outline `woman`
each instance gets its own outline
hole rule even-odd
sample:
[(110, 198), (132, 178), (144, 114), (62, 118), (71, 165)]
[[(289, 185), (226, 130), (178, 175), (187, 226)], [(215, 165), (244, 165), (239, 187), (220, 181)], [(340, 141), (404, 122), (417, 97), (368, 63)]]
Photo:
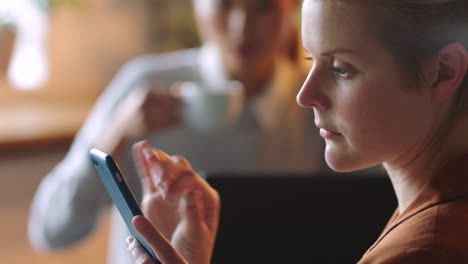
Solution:
[[(328, 165), (336, 171), (353, 171), (382, 163), (392, 182), (398, 201), (398, 207), (380, 236), (358, 263), (468, 263), (468, 84), (467, 72), (468, 68), (468, 2), (464, 0), (382, 0), (374, 1), (358, 0), (346, 1), (304, 0), (302, 10), (302, 26), (303, 44), (314, 64), (296, 100), (301, 106), (314, 109), (315, 123), (326, 143), (325, 156)], [(144, 199), (147, 218), (141, 216), (134, 218), (134, 225), (149, 242), (163, 263), (209, 263), (216, 233), (219, 200), (216, 191), (202, 182), (190, 168), (188, 162), (179, 157), (171, 157), (158, 150), (153, 151), (147, 143), (140, 143), (134, 147), (146, 188)], [(134, 238), (128, 238), (128, 248), (135, 263), (142, 263), (146, 255)], [(159, 212), (158, 217), (170, 212), (170, 221), (153, 217)], [(203, 246), (194, 247), (198, 241)], [(166, 229), (168, 222), (173, 226)]]
[[(204, 43), (202, 47), (160, 55), (145, 55), (129, 62), (117, 75), (100, 98), (73, 143), (72, 147), (64, 159), (41, 182), (32, 204), (29, 225), (29, 237), (35, 247), (42, 250), (50, 250), (67, 247), (83, 239), (93, 231), (103, 210), (112, 205), (87, 155), (92, 146), (113, 154), (127, 176), (133, 175), (130, 151), (134, 138), (148, 138), (153, 143), (169, 151), (189, 157), (195, 169), (210, 172), (285, 172), (302, 173), (315, 171), (322, 166), (321, 152), (323, 148), (319, 136), (311, 137), (313, 124), (305, 125), (306, 113), (296, 105), (289, 103), (295, 96), (308, 70), (307, 62), (301, 59), (295, 14), (298, 4), (295, 0), (193, 0), (199, 31)], [(178, 113), (181, 103), (178, 97), (147, 89), (148, 83), (161, 89), (180, 81), (194, 81), (220, 87), (229, 80), (237, 80), (242, 83), (247, 100), (242, 120), (251, 120), (255, 122), (241, 122), (235, 130), (225, 133), (197, 134), (180, 126)], [(109, 263), (127, 263), (126, 258), (130, 261), (123, 240), (128, 234), (119, 214), (113, 211)], [(138, 177), (128, 179), (133, 190), (139, 190)], [(309, 156), (316, 153), (317, 158), (311, 163)], [(149, 132), (157, 134), (150, 137)]]

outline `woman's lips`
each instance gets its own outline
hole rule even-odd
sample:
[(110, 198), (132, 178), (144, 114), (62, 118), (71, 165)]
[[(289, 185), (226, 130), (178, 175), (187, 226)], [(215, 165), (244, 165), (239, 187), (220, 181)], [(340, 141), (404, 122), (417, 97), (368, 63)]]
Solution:
[(320, 128), (320, 136), (326, 139), (335, 139), (337, 137), (341, 136), (341, 134), (336, 132), (331, 131), (323, 128)]
[(248, 57), (252, 52), (252, 46), (247, 44), (238, 44), (240, 45), (236, 45), (233, 49), (234, 53), (241, 57)]

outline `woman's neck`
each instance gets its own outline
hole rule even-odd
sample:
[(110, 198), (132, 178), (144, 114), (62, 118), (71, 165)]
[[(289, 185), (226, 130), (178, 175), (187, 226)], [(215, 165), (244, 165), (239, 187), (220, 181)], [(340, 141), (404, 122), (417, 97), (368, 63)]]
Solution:
[(389, 176), (391, 181), (397, 198), (399, 211), (400, 213), (405, 210), (408, 206), (415, 198), (419, 192), (424, 186), (432, 176), (433, 170), (423, 165), (426, 163), (419, 159), (414, 161), (409, 165), (405, 166), (401, 166), (397, 163), (393, 162), (385, 162), (383, 165), (387, 172)]
[(416, 157), (413, 155), (408, 155), (392, 161), (386, 162), (383, 164), (390, 178), (397, 197), (400, 213), (407, 208), (410, 203), (414, 200), (419, 192), (436, 173), (439, 173), (440, 168), (449, 160), (455, 159), (460, 156), (465, 155), (468, 153), (468, 123), (468, 117), (458, 123), (453, 129), (451, 133), (447, 136), (443, 144), (439, 145), (440, 147), (435, 150), (431, 148), (415, 158), (409, 159), (406, 157)]
[(269, 82), (272, 75), (272, 74), (269, 75), (265, 77), (267, 78), (255, 79), (240, 80), (242, 83), (244, 87), (245, 93), (245, 95), (247, 99), (248, 100), (255, 97), (260, 94), (266, 89), (268, 89), (267, 87), (268, 82)]
[(262, 65), (256, 68), (255, 71), (245, 73), (240, 76), (235, 76), (237, 80), (241, 82), (244, 87), (245, 95), (247, 100), (253, 98), (262, 93), (269, 87), (269, 83), (273, 77), (275, 73), (276, 59), (272, 58), (271, 57), (271, 61), (266, 61), (262, 63)]

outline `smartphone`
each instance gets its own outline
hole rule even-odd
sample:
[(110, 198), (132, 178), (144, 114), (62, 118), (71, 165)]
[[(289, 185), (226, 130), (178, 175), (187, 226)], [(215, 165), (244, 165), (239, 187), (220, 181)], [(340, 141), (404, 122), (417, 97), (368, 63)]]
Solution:
[(126, 224), (132, 236), (135, 237), (152, 257), (156, 263), (160, 264), (160, 262), (148, 244), (139, 234), (132, 225), (132, 220), (134, 216), (143, 214), (133, 195), (129, 188), (127, 183), (118, 166), (112, 157), (108, 154), (95, 148), (90, 150), (90, 158), (107, 190), (117, 208)]

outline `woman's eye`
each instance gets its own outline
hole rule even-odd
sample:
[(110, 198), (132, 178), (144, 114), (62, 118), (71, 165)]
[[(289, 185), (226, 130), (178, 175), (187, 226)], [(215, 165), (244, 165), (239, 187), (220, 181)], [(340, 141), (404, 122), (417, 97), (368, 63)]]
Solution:
[(345, 67), (332, 65), (331, 69), (334, 73), (337, 76), (344, 79), (350, 79), (354, 74), (354, 70), (350, 67)]
[(228, 10), (231, 6), (231, 0), (218, 0), (217, 3), (217, 8), (223, 10)]
[(252, 2), (255, 3), (255, 10), (258, 12), (267, 12), (273, 10), (275, 7), (275, 2), (270, 0), (256, 0)]
[(342, 77), (349, 77), (350, 73), (350, 72), (344, 69), (339, 68), (335, 67), (333, 67), (332, 70), (338, 75)]
[(311, 56), (307, 57), (304, 57), (305, 60), (313, 61), (313, 57)]

